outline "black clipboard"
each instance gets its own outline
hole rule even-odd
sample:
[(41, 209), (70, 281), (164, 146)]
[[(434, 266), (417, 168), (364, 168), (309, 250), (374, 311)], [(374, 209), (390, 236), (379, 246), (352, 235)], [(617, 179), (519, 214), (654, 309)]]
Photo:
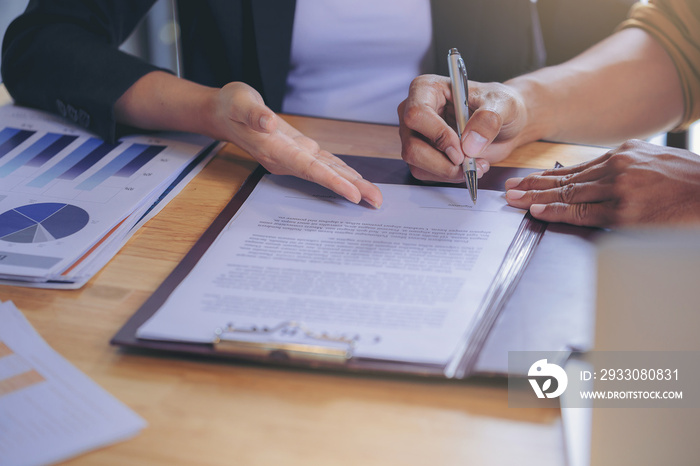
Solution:
[[(124, 325), (111, 340), (112, 344), (125, 348), (244, 361), (350, 371), (394, 373), (462, 379), (475, 374), (480, 352), (484, 346), (505, 305), (508, 301), (543, 235), (547, 225), (526, 215), (506, 256), (517, 256), (515, 267), (501, 267), (499, 280), (495, 280), (479, 313), (478, 324), (460, 343), (459, 357), (455, 357), (448, 366), (363, 359), (352, 357), (352, 341), (330, 341), (331, 345), (326, 345), (328, 338), (323, 335), (308, 335), (319, 343), (310, 349), (276, 345), (266, 346), (237, 341), (234, 334), (250, 332), (272, 332), (291, 329), (303, 332), (302, 324), (294, 322), (282, 322), (275, 328), (218, 329), (219, 338), (212, 344), (139, 339), (136, 331), (156, 312), (195, 265), (249, 196), (258, 182), (268, 172), (259, 166), (247, 179), (237, 193), (167, 278), (132, 317)], [(424, 184), (414, 178), (403, 160), (348, 155), (339, 157), (373, 183), (419, 185)], [(521, 168), (492, 167), (480, 181), (480, 189), (504, 190), (505, 179), (527, 175), (537, 170)]]

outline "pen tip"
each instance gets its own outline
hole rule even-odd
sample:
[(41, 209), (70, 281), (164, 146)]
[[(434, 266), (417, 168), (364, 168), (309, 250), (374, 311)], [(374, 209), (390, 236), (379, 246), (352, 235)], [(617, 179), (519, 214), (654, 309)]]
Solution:
[(476, 204), (477, 196), (477, 175), (475, 170), (469, 170), (465, 171), (465, 175), (467, 187), (469, 191), (473, 204)]

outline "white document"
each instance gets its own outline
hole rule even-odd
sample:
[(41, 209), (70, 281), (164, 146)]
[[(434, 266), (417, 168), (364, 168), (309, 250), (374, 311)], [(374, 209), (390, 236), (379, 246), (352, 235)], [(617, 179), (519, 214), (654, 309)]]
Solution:
[[(450, 358), (460, 338), (465, 334), (516, 233), (525, 212), (508, 206), (500, 192), (480, 190), (478, 203), (474, 207), (465, 188), (453, 188), (380, 184), (385, 199), (381, 210), (346, 202), (326, 189), (292, 177), (265, 175), (238, 212), (163, 306), (138, 330), (138, 338), (212, 343), (216, 329), (232, 324), (237, 328), (259, 328), (291, 321), (300, 323), (313, 332), (354, 339), (354, 357), (444, 365)], [(280, 338), (306, 338), (297, 334)], [(259, 335), (260, 340), (268, 340), (270, 335)], [(255, 333), (244, 338), (255, 339)]]
[(126, 439), (137, 434), (145, 425), (145, 421), (95, 383), (49, 347), (12, 303), (0, 303), (0, 465), (34, 465), (54, 463), (102, 446)]

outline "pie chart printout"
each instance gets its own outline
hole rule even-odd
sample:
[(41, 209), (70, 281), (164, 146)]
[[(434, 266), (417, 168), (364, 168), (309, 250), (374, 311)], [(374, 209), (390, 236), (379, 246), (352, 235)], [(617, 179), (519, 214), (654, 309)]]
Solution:
[(86, 226), (90, 217), (86, 211), (76, 206), (63, 203), (38, 203), (25, 205), (0, 213), (0, 240), (16, 243), (39, 243), (57, 240), (76, 233)]

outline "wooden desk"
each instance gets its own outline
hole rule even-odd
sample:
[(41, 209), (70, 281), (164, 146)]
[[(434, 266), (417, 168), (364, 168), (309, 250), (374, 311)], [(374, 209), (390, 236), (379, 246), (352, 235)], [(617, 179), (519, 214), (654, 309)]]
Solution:
[[(145, 418), (149, 425), (138, 437), (76, 458), (70, 464), (291, 465), (415, 465), (515, 464), (562, 465), (563, 447), (558, 409), (523, 410), (507, 408), (507, 392), (503, 384), (465, 383), (405, 378), (359, 376), (294, 370), (122, 352), (107, 342), (160, 284), (236, 191), (246, 176), (257, 164), (233, 146), (225, 148), (159, 215), (144, 226), (102, 271), (80, 290), (42, 290), (0, 285), (1, 300), (13, 300), (48, 343), (77, 367)], [(289, 116), (288, 120), (331, 152), (399, 158), (400, 144), (396, 128)], [(604, 149), (534, 143), (521, 149), (508, 159), (508, 165), (548, 167), (556, 160), (569, 164), (604, 153)]]

